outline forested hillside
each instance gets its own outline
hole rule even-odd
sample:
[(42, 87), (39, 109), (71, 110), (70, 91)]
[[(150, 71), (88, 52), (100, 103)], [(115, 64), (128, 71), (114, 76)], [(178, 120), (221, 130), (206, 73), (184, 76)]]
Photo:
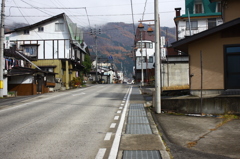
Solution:
[[(99, 34), (97, 39), (98, 51), (98, 56), (104, 57), (108, 57), (111, 55), (114, 59), (114, 61), (117, 66), (119, 70), (123, 69), (130, 77), (131, 75), (134, 63), (132, 56), (132, 51), (134, 44), (134, 38), (135, 36), (133, 26), (132, 24), (120, 23), (107, 23), (107, 24), (100, 27), (101, 31), (101, 32), (100, 36)], [(95, 55), (95, 51), (94, 49), (95, 43), (94, 36), (90, 35), (91, 28), (84, 28), (84, 39), (86, 43), (90, 46), (90, 50), (92, 55)], [(171, 28), (163, 27), (161, 29), (161, 36), (166, 36), (166, 31), (167, 33), (167, 38), (169, 43), (175, 41), (175, 28)], [(97, 33), (99, 28), (96, 28)], [(123, 67), (124, 68), (121, 68), (121, 62)], [(147, 28), (147, 25), (145, 25), (145, 28)], [(138, 26), (135, 26), (135, 30), (136, 28)]]

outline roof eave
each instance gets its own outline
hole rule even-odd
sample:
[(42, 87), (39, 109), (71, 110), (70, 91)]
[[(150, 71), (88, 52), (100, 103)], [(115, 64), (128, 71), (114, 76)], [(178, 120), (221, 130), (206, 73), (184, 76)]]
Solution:
[(28, 29), (35, 28), (35, 27), (46, 23), (55, 19), (57, 19), (62, 17), (66, 14), (64, 13), (60, 13), (62, 14), (57, 15), (41, 21), (34, 24), (19, 28), (14, 29), (13, 31), (7, 32), (4, 34), (10, 34), (11, 33), (20, 31)]

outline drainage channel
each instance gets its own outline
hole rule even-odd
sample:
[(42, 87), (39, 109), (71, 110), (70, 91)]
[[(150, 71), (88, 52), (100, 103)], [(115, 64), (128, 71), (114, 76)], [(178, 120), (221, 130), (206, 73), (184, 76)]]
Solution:
[(152, 134), (152, 131), (147, 117), (145, 109), (143, 104), (130, 104), (129, 109), (128, 121), (126, 129), (126, 134)]
[[(148, 119), (145, 109), (143, 104), (130, 104), (129, 106), (129, 110), (128, 114), (126, 130), (126, 134), (153, 134)], [(162, 159), (160, 152), (157, 150), (124, 150), (123, 153), (122, 159)]]
[(159, 151), (155, 150), (151, 151), (144, 151), (138, 150), (140, 151), (124, 151), (123, 154), (123, 159), (162, 159)]

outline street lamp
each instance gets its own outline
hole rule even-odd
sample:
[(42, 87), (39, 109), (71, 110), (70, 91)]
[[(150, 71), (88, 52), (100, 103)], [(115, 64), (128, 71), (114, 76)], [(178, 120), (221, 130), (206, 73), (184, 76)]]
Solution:
[(144, 82), (143, 67), (143, 53), (142, 48), (143, 44), (142, 39), (142, 34), (144, 27), (144, 26), (141, 21), (140, 24), (138, 26), (139, 31), (140, 31), (141, 45), (141, 51), (140, 49), (141, 57), (141, 86), (144, 86)]

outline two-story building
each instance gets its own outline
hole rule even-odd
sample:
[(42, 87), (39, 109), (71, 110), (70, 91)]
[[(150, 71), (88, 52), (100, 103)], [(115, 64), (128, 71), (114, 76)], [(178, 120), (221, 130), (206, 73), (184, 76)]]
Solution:
[[(153, 38), (156, 36), (152, 36), (148, 35), (147, 31), (140, 31), (140, 29), (137, 29), (136, 33), (135, 44), (136, 48), (135, 49), (135, 65), (134, 69), (135, 81), (136, 83), (140, 83), (141, 82), (141, 78), (142, 70), (143, 68), (143, 73), (144, 81), (142, 82), (147, 83), (150, 79), (150, 78), (154, 76), (154, 72), (155, 54), (155, 42), (154, 44), (155, 39)], [(141, 50), (142, 48), (142, 52)]]
[(15, 52), (19, 53), (27, 57), (39, 68), (44, 71), (55, 73), (57, 81), (62, 83), (63, 88), (69, 89), (69, 82), (75, 77), (79, 77), (81, 70), (85, 67), (83, 66), (84, 56), (89, 53), (88, 48), (86, 44), (83, 40), (83, 34), (82, 30), (78, 27), (76, 23), (73, 23), (69, 17), (64, 13), (62, 13), (53, 17), (25, 27), (14, 29), (13, 31), (5, 33), (7, 40), (6, 44), (10, 47), (14, 47), (16, 48)]
[(228, 92), (234, 90), (240, 89), (240, 29), (239, 31), (240, 23), (240, 9), (239, 11), (240, 4), (240, 0), (210, 0), (213, 4), (220, 3), (222, 4), (222, 10), (223, 24), (201, 32), (190, 37), (187, 37), (176, 42), (172, 43), (173, 48), (181, 51), (187, 53), (190, 57), (189, 65), (190, 83), (190, 89), (191, 93), (195, 95), (206, 94), (219, 94)]
[(221, 14), (221, 7), (222, 7), (220, 2), (214, 2), (212, 3), (208, 0), (185, 0), (185, 14), (181, 15), (181, 8), (175, 8), (176, 14), (176, 18), (175, 16), (174, 20), (176, 27), (176, 33), (177, 41), (182, 39), (186, 37), (186, 36), (190, 36), (201, 32), (219, 25), (223, 23), (222, 17)]

